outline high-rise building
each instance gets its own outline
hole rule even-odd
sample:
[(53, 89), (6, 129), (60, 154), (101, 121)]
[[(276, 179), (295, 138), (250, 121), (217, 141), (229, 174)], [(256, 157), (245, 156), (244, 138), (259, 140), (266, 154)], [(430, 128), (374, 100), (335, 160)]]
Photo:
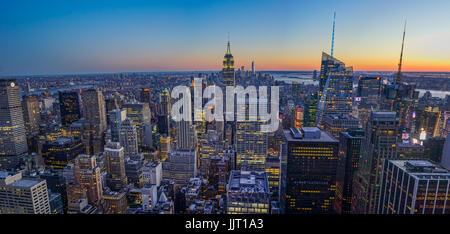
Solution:
[(162, 163), (158, 162), (148, 162), (143, 168), (143, 185), (156, 185), (158, 188), (161, 184), (162, 174)]
[(319, 99), (317, 111), (318, 111), (316, 118), (316, 126), (321, 127), (323, 126), (323, 117), (329, 114), (347, 114), (352, 115), (353, 81), (353, 67), (346, 67), (344, 63), (325, 53), (322, 53), (322, 60), (319, 87)]
[(358, 81), (357, 93), (355, 99), (355, 103), (358, 108), (358, 118), (360, 119), (364, 126), (367, 121), (370, 114), (370, 109), (376, 110), (380, 110), (381, 85), (381, 81), (380, 77), (375, 77), (359, 76)]
[(376, 213), (381, 214), (446, 214), (450, 213), (450, 206), (446, 203), (449, 199), (450, 190), (449, 186), (450, 182), (450, 172), (436, 164), (426, 160), (385, 160), (382, 169), (382, 178), (380, 182), (380, 196), (378, 204), (376, 208)]
[(9, 173), (5, 171), (0, 171), (0, 214), (51, 214), (47, 185), (45, 180), (37, 179), (28, 179), (22, 178), (22, 173)]
[(280, 155), (278, 154), (269, 154), (266, 159), (265, 164), (265, 171), (267, 175), (269, 184), (269, 187), (272, 194), (272, 200), (278, 201), (279, 199), (279, 194), (280, 166)]
[(227, 51), (225, 55), (223, 60), (222, 75), (222, 82), (223, 86), (234, 86), (235, 84), (235, 78), (234, 63), (234, 59), (231, 53), (230, 46), (230, 42), (228, 41), (227, 47)]
[(362, 142), (364, 138), (364, 130), (360, 128), (354, 128), (344, 131), (340, 132), (339, 143), (339, 151), (338, 155), (339, 157), (337, 170), (336, 191), (335, 209), (337, 213), (342, 214), (351, 214), (351, 208), (353, 189), (353, 182), (356, 173), (359, 167), (359, 162), (361, 158), (361, 150)]
[(282, 147), (281, 154), (281, 169), (280, 188), (281, 208), (286, 214), (301, 213), (333, 213), (333, 203), (335, 198), (337, 166), (338, 160), (338, 141), (326, 132), (321, 130), (316, 127), (305, 127), (301, 130), (294, 128), (288, 130), (284, 130), (285, 142)]
[(262, 131), (261, 126), (265, 124), (266, 122), (258, 117), (256, 113), (250, 113), (250, 110), (257, 109), (256, 107), (261, 105), (267, 107), (266, 102), (261, 98), (258, 99), (252, 98), (237, 99), (238, 107), (243, 105), (245, 111), (237, 111), (236, 132), (236, 165), (237, 169), (254, 170), (264, 170), (265, 162), (268, 150), (268, 136), (267, 132)]
[(229, 182), (227, 186), (227, 214), (268, 214), (270, 209), (270, 201), (271, 193), (270, 193), (268, 181), (266, 173), (262, 171), (243, 171), (235, 170), (230, 172)]
[(180, 148), (195, 148), (196, 144), (196, 132), (194, 126), (191, 121), (188, 121), (182, 120), (180, 121), (176, 121), (177, 142), (177, 147)]
[(109, 214), (125, 214), (126, 211), (128, 207), (127, 205), (127, 201), (126, 192), (122, 191), (120, 192), (112, 191), (108, 191), (103, 194), (103, 198), (106, 204), (107, 209), (106, 213)]
[(255, 75), (255, 64), (253, 60), (252, 62), (252, 67), (251, 65), (252, 69), (252, 75)]
[(324, 118), (324, 130), (329, 133), (334, 137), (339, 140), (340, 132), (352, 128), (359, 128), (360, 124), (358, 119), (350, 115), (345, 114), (341, 115), (333, 114), (329, 114), (331, 115), (326, 115)]
[(107, 181), (106, 181), (109, 188), (114, 191), (119, 191), (127, 186), (127, 179), (125, 169), (125, 162), (124, 149), (119, 142), (108, 142), (105, 146), (106, 161)]
[(24, 124), (23, 113), (20, 98), (20, 89), (15, 79), (1, 79), (0, 82), (0, 169), (8, 169), (16, 167), (20, 164), (21, 158), (27, 151), (26, 133)]
[(67, 91), (61, 92), (60, 90), (59, 94), (60, 112), (61, 120), (61, 124), (68, 127), (74, 122), (80, 119), (81, 117), (80, 107), (79, 96), (77, 92), (73, 91)]
[(36, 95), (25, 95), (24, 97), (23, 95), (22, 105), (24, 117), (25, 127), (26, 132), (27, 136), (35, 136), (39, 134), (39, 125), (41, 120), (40, 116), (40, 112), (38, 96)]
[(127, 113), (127, 118), (131, 120), (132, 124), (136, 126), (137, 139), (139, 148), (144, 146), (143, 138), (144, 140), (143, 133), (143, 126), (151, 123), (151, 116), (150, 109), (148, 103), (132, 102), (124, 104), (124, 109), (126, 109)]
[(84, 124), (91, 130), (95, 131), (99, 134), (103, 133), (106, 129), (106, 121), (105, 104), (103, 95), (101, 91), (96, 89), (88, 89), (83, 91), (81, 95), (83, 103)]
[[(74, 184), (80, 187), (86, 191), (86, 196), (90, 204), (95, 205), (99, 204), (101, 202), (103, 193), (100, 168), (97, 164), (96, 157), (92, 155), (81, 154), (75, 159), (74, 172)], [(71, 200), (68, 195), (68, 200)], [(68, 192), (69, 194), (69, 187)]]
[(163, 162), (163, 179), (173, 179), (176, 185), (186, 185), (191, 177), (195, 177), (197, 173), (197, 154), (195, 149), (175, 149), (170, 152), (169, 156), (166, 161)]
[(159, 156), (161, 160), (161, 161), (165, 161), (168, 156), (171, 149), (171, 139), (168, 135), (167, 137), (161, 136), (160, 139), (160, 143)]
[(415, 138), (420, 138), (420, 133), (424, 131), (426, 134), (426, 138), (430, 138), (439, 136), (439, 131), (441, 116), (441, 111), (438, 107), (426, 106), (422, 109), (417, 111), (416, 115)]
[(149, 103), (147, 104), (151, 105), (151, 101), (152, 97), (150, 88), (141, 88), (139, 89), (140, 93), (140, 101), (144, 103)]
[(112, 110), (109, 114), (110, 115), (111, 141), (116, 142), (120, 142), (120, 134), (121, 126), (122, 122), (126, 119), (126, 110), (118, 109), (114, 109), (116, 110)]
[(391, 159), (396, 157), (396, 148), (398, 132), (398, 120), (395, 112), (376, 112), (372, 111), (366, 126), (366, 133), (363, 145), (363, 152), (359, 167), (353, 187), (352, 213), (365, 214), (375, 212), (377, 203), (379, 198), (379, 189), (381, 177), (381, 169), (383, 160)]
[(122, 123), (120, 127), (120, 138), (119, 136), (120, 141), (120, 145), (123, 146), (125, 155), (127, 158), (134, 155), (138, 153), (138, 137), (137, 133), (136, 126), (132, 124), (131, 120), (127, 118)]
[(70, 138), (65, 137), (61, 137), (51, 141), (49, 141), (43, 144), (42, 149), (42, 155), (44, 159), (46, 166), (47, 166), (53, 169), (59, 170), (63, 170), (68, 164), (73, 163), (75, 158), (79, 155), (85, 153), (85, 148), (81, 141)]

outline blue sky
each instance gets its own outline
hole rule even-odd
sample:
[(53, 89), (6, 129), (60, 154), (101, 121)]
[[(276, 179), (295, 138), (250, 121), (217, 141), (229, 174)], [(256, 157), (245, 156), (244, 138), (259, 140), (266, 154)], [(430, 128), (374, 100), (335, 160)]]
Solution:
[(407, 37), (405, 51), (405, 70), (422, 70), (450, 71), (450, 0), (435, 1), (431, 4), (424, 1), (297, 1), (271, 0), (171, 1), (167, 0), (141, 1), (10, 1), (3, 4), (0, 10), (0, 75), (75, 73), (133, 71), (196, 70), (219, 70), (226, 47), (227, 35), (229, 31), (236, 65), (249, 67), (253, 59), (258, 70), (310, 70), (319, 68), (321, 51), (330, 52), (332, 15), (337, 12), (335, 56), (358, 70), (395, 70), (399, 54), (403, 21), (407, 19)]

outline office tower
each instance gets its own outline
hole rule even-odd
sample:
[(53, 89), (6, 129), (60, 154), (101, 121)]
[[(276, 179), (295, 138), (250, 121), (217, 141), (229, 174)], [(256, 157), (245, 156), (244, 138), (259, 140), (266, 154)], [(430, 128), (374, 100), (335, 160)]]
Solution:
[(9, 173), (5, 171), (0, 171), (0, 214), (49, 214), (51, 213), (47, 188), (46, 181), (39, 179), (28, 179), (22, 178), (22, 172), (14, 173)]
[(124, 109), (126, 109), (127, 113), (127, 118), (131, 120), (132, 121), (131, 123), (136, 126), (137, 140), (139, 148), (144, 146), (143, 139), (144, 139), (143, 134), (143, 126), (151, 123), (151, 116), (149, 107), (148, 103), (132, 102), (131, 103), (127, 103), (124, 105)]
[(107, 191), (103, 194), (103, 198), (106, 204), (107, 209), (106, 213), (109, 214), (125, 214), (126, 211), (128, 207), (127, 205), (127, 201), (126, 192), (123, 192)]
[(137, 134), (136, 127), (131, 121), (130, 119), (126, 118), (122, 123), (120, 127), (120, 135), (119, 140), (120, 138), (120, 144), (124, 149), (125, 157), (129, 157), (134, 155), (138, 153), (138, 138)]
[(40, 116), (40, 112), (38, 96), (36, 95), (24, 95), (23, 98), (22, 105), (26, 132), (27, 136), (35, 136), (39, 134), (39, 125), (41, 120)]
[(304, 115), (304, 126), (307, 127), (314, 127), (315, 125), (316, 120), (316, 116), (318, 100), (318, 95), (319, 94), (315, 93), (313, 94), (312, 94), (308, 97), (307, 98), (305, 102)]
[(396, 148), (396, 158), (399, 159), (428, 159), (424, 153), (424, 146), (419, 144), (415, 144), (407, 142), (408, 143), (400, 142), (402, 143), (397, 143)]
[(446, 138), (442, 137), (437, 137), (439, 138), (430, 138), (426, 139), (423, 143), (424, 148), (423, 151), (424, 157), (422, 158), (428, 159), (435, 162), (441, 162), (443, 154), (443, 150)]
[(230, 41), (228, 41), (227, 47), (227, 51), (225, 55), (223, 60), (222, 77), (222, 85), (226, 87), (227, 86), (234, 86), (235, 84), (235, 78), (234, 63), (234, 59), (231, 53), (230, 46)]
[(151, 102), (152, 97), (150, 88), (141, 88), (139, 89), (140, 95), (140, 101), (144, 103), (148, 103), (150, 107), (152, 102), (152, 100)]
[(106, 129), (106, 121), (105, 104), (103, 95), (101, 91), (96, 89), (88, 89), (83, 91), (81, 95), (83, 103), (84, 124), (88, 126), (88, 129), (93, 130), (99, 134), (104, 132)]
[(52, 214), (64, 214), (64, 206), (62, 198), (62, 195), (58, 193), (53, 193), (49, 191), (48, 192), (49, 202), (51, 213)]
[(255, 75), (255, 65), (253, 60), (252, 63), (252, 75)]
[(441, 116), (441, 112), (439, 108), (440, 107), (425, 106), (424, 109), (418, 110), (416, 116), (416, 127), (415, 138), (419, 138), (420, 132), (425, 131), (427, 139), (428, 138), (437, 137), (439, 134), (439, 129)]
[(345, 114), (341, 115), (335, 114), (329, 114), (331, 115), (326, 115), (324, 118), (324, 130), (330, 134), (335, 138), (339, 140), (340, 132), (352, 128), (359, 128), (360, 124), (358, 119), (350, 115)]
[(207, 177), (209, 185), (213, 186), (214, 190), (215, 192), (216, 190), (216, 195), (218, 195), (225, 194), (226, 190), (226, 186), (228, 182), (228, 172), (230, 171), (229, 164), (230, 159), (228, 157), (220, 156), (211, 156), (209, 160), (210, 162), (209, 164), (208, 177)]
[(376, 112), (372, 111), (366, 126), (366, 133), (363, 148), (363, 152), (353, 189), (352, 213), (363, 214), (374, 213), (376, 209), (376, 204), (379, 198), (379, 188), (381, 176), (381, 169), (383, 160), (391, 159), (396, 157), (396, 152), (395, 145), (397, 144), (398, 126), (398, 120), (395, 112)]
[(161, 92), (160, 97), (161, 110), (160, 114), (164, 115), (168, 115), (169, 117), (171, 110), (171, 98), (169, 90), (166, 88)]
[(156, 185), (158, 188), (161, 184), (162, 174), (162, 163), (158, 162), (149, 162), (143, 167), (142, 171), (143, 177), (143, 185)]
[(160, 150), (159, 148), (160, 153), (159, 158), (162, 160), (160, 161), (165, 161), (168, 156), (171, 149), (171, 138), (167, 136), (168, 137), (161, 136), (160, 139)]
[(191, 121), (188, 121), (182, 120), (180, 121), (176, 121), (177, 142), (177, 147), (180, 148), (195, 148), (197, 139), (196, 132), (194, 126)]
[(268, 214), (270, 207), (270, 193), (268, 181), (266, 173), (261, 171), (243, 171), (235, 170), (230, 172), (229, 182), (227, 186), (227, 214)]
[(85, 153), (85, 148), (81, 141), (70, 138), (61, 137), (51, 141), (49, 141), (43, 144), (42, 149), (42, 155), (44, 159), (46, 166), (47, 166), (53, 169), (59, 170), (63, 170), (69, 163), (73, 163), (75, 158), (79, 155)]
[(206, 134), (202, 134), (199, 138), (198, 143), (199, 141), (199, 148), (198, 152), (199, 154), (198, 156), (199, 160), (198, 160), (200, 172), (204, 175), (208, 175), (209, 173), (208, 172), (210, 164), (210, 158), (213, 156), (221, 156), (224, 148), (224, 142), (219, 140), (219, 136), (215, 130), (208, 130)]
[(128, 179), (128, 183), (132, 184), (137, 188), (141, 188), (143, 183), (143, 162), (144, 164), (143, 156), (142, 154), (138, 154), (126, 159), (125, 164), (125, 169), (126, 175)]
[(121, 126), (122, 122), (126, 119), (126, 110), (118, 109), (114, 109), (116, 110), (112, 110), (109, 114), (110, 116), (111, 136), (111, 141), (116, 142), (120, 142), (120, 134)]
[(377, 206), (376, 213), (381, 214), (448, 214), (450, 211), (450, 206), (446, 203), (449, 199), (450, 190), (449, 186), (450, 182), (450, 172), (436, 164), (427, 160), (385, 160), (383, 164), (382, 173), (382, 178), (380, 182), (380, 194), (379, 205)]
[(160, 115), (158, 115), (158, 132), (162, 135), (167, 134), (165, 135), (169, 135), (170, 123), (171, 102), (170, 95), (168, 89), (165, 89), (161, 92), (160, 97)]
[(450, 133), (448, 133), (445, 142), (443, 146), (442, 157), (440, 161), (442, 166), (447, 169), (450, 170)]
[(261, 106), (267, 108), (267, 99), (246, 98), (237, 100), (238, 108), (243, 105), (244, 111), (238, 111), (236, 115), (237, 116), (236, 127), (236, 165), (237, 169), (256, 170), (264, 170), (265, 158), (266, 160), (268, 149), (268, 137), (267, 132), (262, 131), (261, 126), (267, 123), (258, 117), (256, 113), (250, 113), (250, 109), (256, 109)]
[(361, 121), (364, 127), (367, 121), (370, 114), (370, 109), (376, 110), (380, 110), (381, 92), (381, 81), (380, 77), (375, 77), (359, 76), (358, 81), (357, 93), (355, 99), (355, 103), (358, 108), (358, 117)]
[(39, 174), (39, 178), (46, 181), (47, 185), (48, 191), (54, 193), (62, 195), (60, 196), (63, 207), (63, 212), (66, 213), (67, 209), (67, 197), (66, 180), (64, 176), (62, 171), (53, 172), (48, 170), (47, 170), (45, 171), (44, 171)]
[(117, 142), (108, 142), (105, 146), (106, 161), (107, 181), (106, 181), (109, 188), (114, 191), (119, 191), (127, 186), (127, 179), (125, 171), (125, 165), (124, 148)]
[(322, 53), (322, 59), (319, 86), (319, 100), (317, 109), (316, 126), (323, 127), (323, 117), (329, 114), (352, 114), (353, 82), (353, 67), (346, 67), (344, 63), (325, 53)]
[(265, 166), (265, 171), (267, 175), (268, 179), (269, 187), (272, 194), (272, 200), (278, 201), (279, 199), (279, 194), (280, 166), (280, 155), (278, 154), (269, 154), (266, 159)]
[(186, 185), (191, 177), (195, 177), (197, 173), (197, 153), (195, 149), (179, 149), (179, 148), (171, 151), (166, 161), (164, 161), (162, 166), (163, 170), (163, 179), (173, 179), (176, 185)]
[(361, 158), (361, 150), (362, 142), (364, 138), (364, 130), (360, 128), (353, 128), (346, 131), (340, 132), (339, 142), (338, 163), (337, 172), (335, 209), (337, 213), (342, 214), (350, 214), (351, 212), (352, 197), (353, 191), (353, 182), (355, 178), (355, 175), (359, 167), (359, 162)]
[(152, 211), (158, 201), (158, 195), (157, 186), (155, 185), (146, 185), (142, 188), (141, 192), (142, 208), (145, 211)]
[[(90, 204), (95, 205), (99, 204), (101, 201), (103, 192), (102, 187), (101, 174), (99, 166), (97, 164), (96, 157), (91, 155), (80, 154), (75, 160), (74, 171), (74, 184), (80, 187), (84, 190), (86, 190), (86, 196)], [(71, 200), (68, 195), (68, 200)]]
[(111, 123), (110, 116), (110, 112), (117, 109), (120, 109), (120, 104), (118, 98), (119, 97), (115, 94), (109, 97), (110, 98), (105, 98), (106, 117), (108, 127)]
[(21, 158), (27, 151), (26, 133), (24, 124), (23, 113), (20, 98), (20, 89), (15, 79), (1, 79), (0, 82), (0, 169), (6, 169), (15, 168), (20, 164)]
[(280, 189), (281, 207), (287, 214), (300, 213), (332, 213), (336, 187), (336, 177), (338, 158), (338, 141), (326, 132), (321, 130), (316, 127), (304, 127), (301, 131), (295, 128), (288, 130), (284, 130), (285, 142), (282, 148), (281, 157), (281, 168)]
[(60, 90), (59, 94), (60, 112), (61, 120), (61, 124), (68, 127), (74, 122), (80, 119), (81, 118), (80, 105), (78, 93), (74, 91), (69, 91), (61, 92)]

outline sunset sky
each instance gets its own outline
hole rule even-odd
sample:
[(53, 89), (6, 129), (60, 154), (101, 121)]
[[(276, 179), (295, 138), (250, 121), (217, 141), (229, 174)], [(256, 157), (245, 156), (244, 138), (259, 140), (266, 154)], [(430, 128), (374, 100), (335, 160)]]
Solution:
[(172, 1), (168, 0), (140, 1), (13, 1), (3, 2), (0, 11), (0, 75), (62, 74), (75, 73), (143, 71), (220, 70), (229, 31), (231, 42), (231, 51), (234, 56), (237, 67), (244, 66), (248, 69), (253, 59), (257, 70), (319, 70), (321, 51), (330, 52), (333, 11), (336, 11), (335, 57), (358, 70), (372, 70), (393, 71), (397, 69), (404, 21), (407, 20), (404, 66), (404, 71), (450, 71), (450, 0), (435, 1), (413, 0), (385, 1), (381, 0), (373, 1), (330, 1), (238, 0)]

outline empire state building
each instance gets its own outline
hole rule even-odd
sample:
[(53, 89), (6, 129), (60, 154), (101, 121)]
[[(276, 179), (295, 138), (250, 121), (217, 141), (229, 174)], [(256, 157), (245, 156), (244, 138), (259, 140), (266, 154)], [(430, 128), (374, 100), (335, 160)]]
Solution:
[(234, 59), (231, 53), (230, 48), (230, 42), (228, 41), (227, 47), (227, 51), (224, 57), (223, 63), (222, 76), (222, 80), (223, 86), (234, 86), (235, 84), (235, 80), (234, 63)]

